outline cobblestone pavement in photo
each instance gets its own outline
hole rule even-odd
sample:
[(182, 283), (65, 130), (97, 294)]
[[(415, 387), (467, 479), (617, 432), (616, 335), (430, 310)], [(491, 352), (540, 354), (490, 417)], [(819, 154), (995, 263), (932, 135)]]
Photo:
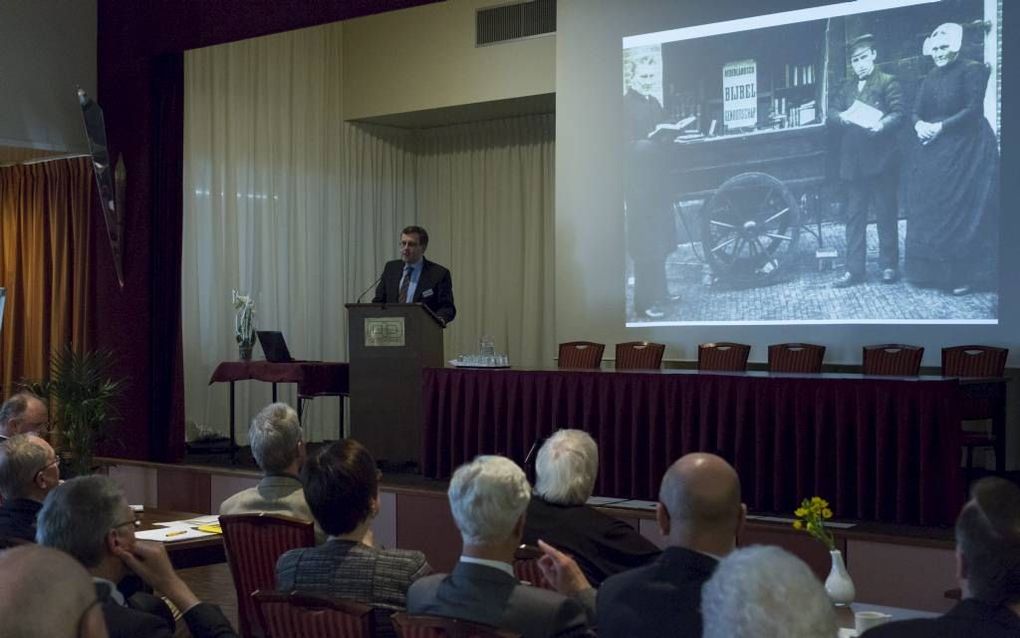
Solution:
[[(767, 285), (739, 287), (714, 278), (710, 269), (701, 258), (702, 251), (699, 243), (681, 245), (667, 260), (667, 277), (670, 294), (682, 296), (679, 302), (664, 308), (665, 316), (657, 319), (633, 316), (632, 281), (628, 279), (627, 292), (628, 322), (843, 320), (911, 321), (922, 320), (996, 320), (998, 312), (998, 293), (983, 291), (957, 297), (944, 290), (919, 288), (901, 279), (893, 284), (881, 284), (877, 257), (877, 237), (874, 224), (868, 225), (868, 249), (866, 282), (839, 290), (830, 286), (844, 271), (845, 240), (843, 223), (825, 223), (822, 227), (823, 248), (838, 250), (836, 260), (820, 260), (816, 258), (817, 239), (802, 229), (794, 257), (785, 261), (776, 277)], [(901, 265), (906, 222), (901, 220), (899, 234)]]

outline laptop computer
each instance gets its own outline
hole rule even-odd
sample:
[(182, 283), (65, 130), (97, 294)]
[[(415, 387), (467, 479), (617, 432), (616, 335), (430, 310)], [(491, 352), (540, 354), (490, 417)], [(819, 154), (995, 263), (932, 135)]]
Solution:
[(267, 361), (277, 363), (294, 362), (281, 331), (257, 331), (257, 336), (262, 348)]

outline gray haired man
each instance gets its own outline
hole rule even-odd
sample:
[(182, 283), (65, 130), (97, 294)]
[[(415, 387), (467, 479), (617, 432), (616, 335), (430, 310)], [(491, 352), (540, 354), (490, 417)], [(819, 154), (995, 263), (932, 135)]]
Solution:
[(0, 407), (0, 440), (24, 433), (38, 433), (43, 434), (49, 429), (49, 418), (47, 406), (39, 397), (29, 391), (23, 391), (10, 396)]
[(40, 437), (30, 434), (18, 434), (0, 442), (0, 492), (4, 500), (0, 510), (0, 537), (18, 539), (31, 542), (35, 540), (37, 515), (47, 494), (59, 484), (59, 458), (49, 444)]

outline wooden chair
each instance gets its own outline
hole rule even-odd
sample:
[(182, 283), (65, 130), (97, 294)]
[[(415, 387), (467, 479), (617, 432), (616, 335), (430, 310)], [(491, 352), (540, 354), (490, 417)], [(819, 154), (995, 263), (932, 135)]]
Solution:
[[(994, 451), (996, 472), (1002, 473), (1005, 469), (1005, 422), (1004, 414), (1000, 414), (1004, 409), (1001, 397), (981, 396), (964, 396), (961, 407), (961, 419), (965, 421), (992, 419), (992, 431), (980, 432), (965, 432), (963, 442), (966, 453), (966, 470), (969, 474), (972, 468), (974, 449), (980, 447), (991, 447)], [(995, 378), (1003, 376), (1009, 349), (996, 347), (975, 345), (947, 347), (942, 349), (942, 375), (949, 377), (974, 378)]]
[(826, 347), (807, 343), (785, 343), (770, 345), (768, 349), (768, 366), (770, 372), (793, 373), (806, 373), (815, 374), (821, 372)]
[(864, 375), (883, 376), (918, 376), (924, 351), (923, 347), (900, 344), (884, 344), (864, 346), (862, 350), (862, 371)]
[(452, 618), (422, 615), (412, 615), (402, 612), (398, 612), (391, 617), (394, 627), (399, 638), (521, 638), (519, 634), (489, 626)]
[(698, 348), (698, 369), (702, 371), (746, 371), (747, 362), (751, 349), (751, 345), (727, 342), (699, 344)]
[(295, 548), (315, 546), (314, 529), (311, 522), (285, 516), (261, 513), (262, 514), (225, 515), (219, 517), (225, 550), (237, 594), (239, 627), (240, 636), (264, 636), (251, 594), (258, 590), (273, 591), (276, 582), (275, 569), (277, 559), (285, 552)]
[(537, 547), (529, 545), (521, 545), (515, 552), (513, 566), (514, 573), (518, 580), (528, 583), (536, 587), (552, 590), (555, 590), (547, 581), (537, 563), (543, 554)]
[(374, 637), (375, 625), (372, 607), (361, 603), (294, 592), (290, 593), (258, 590), (251, 595), (260, 624), (268, 638), (370, 638)]
[(615, 368), (619, 370), (646, 369), (660, 369), (665, 348), (665, 344), (646, 342), (627, 342), (615, 344)]
[(585, 341), (560, 343), (558, 351), (558, 369), (596, 369), (600, 367), (605, 345), (603, 344)]

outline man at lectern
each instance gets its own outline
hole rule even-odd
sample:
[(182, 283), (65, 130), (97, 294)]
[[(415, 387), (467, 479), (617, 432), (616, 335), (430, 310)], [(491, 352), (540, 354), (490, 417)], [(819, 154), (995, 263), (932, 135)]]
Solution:
[(408, 226), (402, 230), (400, 238), (400, 259), (387, 262), (373, 298), (373, 303), (422, 303), (427, 307), (446, 324), (452, 321), (456, 314), (452, 289), (452, 281), (448, 269), (423, 257), (429, 241), (427, 230), (419, 226)]

